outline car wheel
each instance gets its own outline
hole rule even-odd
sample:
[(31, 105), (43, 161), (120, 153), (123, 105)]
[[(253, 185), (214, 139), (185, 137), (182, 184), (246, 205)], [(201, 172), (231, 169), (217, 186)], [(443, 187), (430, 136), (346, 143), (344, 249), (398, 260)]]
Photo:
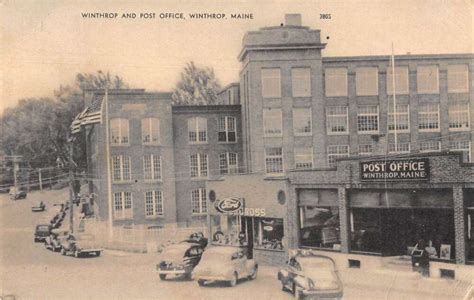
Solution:
[(282, 291), (287, 291), (287, 288), (285, 284), (284, 283), (283, 279), (281, 280), (280, 280), (282, 287), (281, 286)]
[(192, 276), (191, 273), (185, 273), (183, 276), (183, 278), (187, 280), (191, 280)]
[(238, 276), (237, 273), (234, 273), (232, 278), (229, 282), (229, 286), (233, 287), (234, 286), (236, 285), (238, 280)]
[(166, 274), (159, 274), (160, 281), (161, 280), (165, 280), (166, 278)]
[(298, 300), (302, 299), (301, 290), (302, 289), (295, 284), (293, 284), (293, 288), (294, 298)]
[(101, 255), (101, 251), (97, 251), (96, 254), (96, 256), (100, 256)]
[(78, 250), (75, 250), (74, 252), (74, 256), (77, 258), (79, 258), (80, 254)]
[(200, 280), (197, 281), (198, 285), (200, 286), (204, 286), (205, 282), (205, 281), (200, 279)]
[(249, 279), (253, 280), (257, 278), (258, 269), (256, 266), (254, 270), (252, 273), (249, 277)]
[(64, 248), (60, 248), (62, 249), (60, 250), (62, 255), (66, 256), (64, 255), (66, 255), (66, 250)]

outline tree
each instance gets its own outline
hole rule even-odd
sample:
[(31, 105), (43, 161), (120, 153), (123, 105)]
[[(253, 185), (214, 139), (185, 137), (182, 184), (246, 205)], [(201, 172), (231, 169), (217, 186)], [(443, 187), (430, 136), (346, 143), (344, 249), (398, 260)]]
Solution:
[[(126, 86), (122, 78), (99, 71), (95, 73), (81, 73), (77, 75), (73, 85), (60, 86), (58, 90), (54, 91), (54, 98), (29, 98), (20, 100), (17, 107), (6, 109), (0, 119), (1, 137), (0, 146), (6, 155), (23, 155), (24, 159), (34, 168), (48, 167), (55, 166), (57, 157), (66, 162), (71, 144), (67, 142), (69, 129), (74, 117), (84, 109), (82, 93), (85, 89), (106, 88), (122, 88)], [(74, 159), (80, 167), (85, 168), (86, 162), (85, 139), (84, 135), (78, 135), (74, 145), (75, 151)]]
[(196, 66), (193, 61), (188, 62), (181, 74), (180, 79), (172, 94), (173, 105), (212, 105), (217, 103), (217, 94), (221, 88), (220, 84), (216, 78), (213, 69), (208, 67), (201, 68)]

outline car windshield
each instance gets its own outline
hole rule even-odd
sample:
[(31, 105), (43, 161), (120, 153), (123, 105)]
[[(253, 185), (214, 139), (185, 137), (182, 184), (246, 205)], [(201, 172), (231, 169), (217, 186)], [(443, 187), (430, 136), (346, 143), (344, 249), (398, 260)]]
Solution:
[(42, 231), (47, 231), (49, 230), (49, 226), (45, 225), (39, 225), (38, 227), (37, 225), (37, 230)]

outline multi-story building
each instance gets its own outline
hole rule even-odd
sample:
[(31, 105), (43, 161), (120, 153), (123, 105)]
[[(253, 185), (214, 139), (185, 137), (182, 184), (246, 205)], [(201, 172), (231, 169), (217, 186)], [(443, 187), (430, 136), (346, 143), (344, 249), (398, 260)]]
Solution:
[[(137, 224), (178, 223), (191, 225), (208, 223), (212, 241), (216, 243), (244, 243), (256, 258), (263, 261), (285, 261), (288, 248), (301, 246), (359, 257), (387, 256), (406, 254), (421, 238), (431, 243), (433, 261), (474, 262), (474, 172), (471, 164), (473, 132), (470, 116), (474, 114), (474, 54), (395, 55), (393, 68), (390, 56), (323, 57), (325, 44), (321, 42), (320, 31), (302, 26), (300, 15), (288, 15), (285, 25), (264, 28), (245, 34), (239, 58), (242, 64), (239, 84), (229, 84), (218, 96), (219, 105), (171, 107), (170, 94), (146, 93), (142, 90), (110, 91), (109, 106), (115, 223), (132, 222)], [(107, 217), (104, 207), (105, 133), (102, 125), (89, 130), (91, 168), (99, 179), (97, 187), (101, 218)], [(154, 131), (159, 132), (158, 141), (154, 140)], [(132, 212), (128, 214), (124, 211), (128, 204)], [(104, 96), (96, 94), (96, 101)], [(229, 213), (229, 206), (237, 210)]]

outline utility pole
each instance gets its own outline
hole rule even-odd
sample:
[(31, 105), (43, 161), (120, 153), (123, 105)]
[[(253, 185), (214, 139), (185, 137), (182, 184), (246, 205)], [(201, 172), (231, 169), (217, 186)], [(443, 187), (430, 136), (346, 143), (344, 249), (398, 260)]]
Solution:
[(74, 168), (73, 153), (73, 143), (74, 139), (72, 137), (70, 140), (69, 154), (68, 157), (69, 173), (69, 177), (70, 197), (69, 205), (70, 221), (70, 233), (74, 233), (74, 227), (73, 225), (74, 217), (73, 213), (74, 209), (74, 173), (73, 166)]

